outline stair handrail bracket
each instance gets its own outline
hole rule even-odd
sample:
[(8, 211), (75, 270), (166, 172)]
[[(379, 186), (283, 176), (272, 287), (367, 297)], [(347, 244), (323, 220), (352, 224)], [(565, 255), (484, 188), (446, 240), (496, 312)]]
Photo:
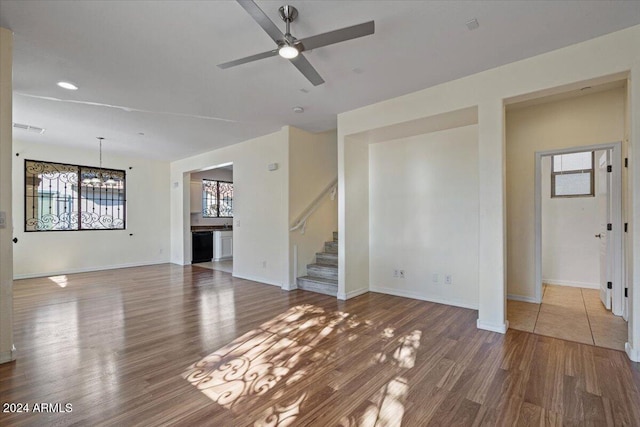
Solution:
[(293, 223), (292, 227), (290, 228), (290, 232), (294, 231), (299, 229), (301, 234), (304, 234), (307, 222), (309, 218), (319, 207), (326, 196), (329, 195), (331, 200), (336, 200), (338, 178), (336, 176), (328, 186), (323, 189), (320, 193), (307, 207)]

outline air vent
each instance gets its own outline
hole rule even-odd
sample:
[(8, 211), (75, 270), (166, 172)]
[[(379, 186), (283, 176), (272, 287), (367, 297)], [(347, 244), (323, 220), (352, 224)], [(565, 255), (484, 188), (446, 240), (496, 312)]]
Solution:
[(38, 127), (19, 123), (13, 123), (13, 127), (19, 129), (25, 130), (31, 132), (42, 134), (46, 131), (44, 130), (46, 129)]

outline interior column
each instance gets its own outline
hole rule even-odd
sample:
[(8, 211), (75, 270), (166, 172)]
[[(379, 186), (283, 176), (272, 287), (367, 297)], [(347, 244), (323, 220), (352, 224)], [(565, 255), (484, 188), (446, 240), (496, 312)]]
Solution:
[(477, 328), (503, 333), (509, 328), (506, 319), (506, 247), (505, 243), (506, 231), (505, 164), (505, 142), (504, 131), (505, 117), (502, 99), (490, 99), (478, 105), (479, 133), (478, 139), (479, 195), (479, 311)]
[(0, 216), (0, 354), (0, 363), (4, 363), (14, 359), (13, 344), (13, 317), (12, 313), (13, 305), (12, 295), (13, 279), (13, 263), (12, 192), (12, 42), (13, 36), (10, 30), (0, 28)]

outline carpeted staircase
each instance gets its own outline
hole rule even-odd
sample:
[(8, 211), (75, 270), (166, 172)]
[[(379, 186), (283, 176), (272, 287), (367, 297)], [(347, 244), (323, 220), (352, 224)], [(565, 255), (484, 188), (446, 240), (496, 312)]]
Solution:
[(330, 295), (336, 297), (338, 289), (338, 232), (333, 232), (333, 241), (325, 242), (324, 251), (316, 254), (316, 263), (307, 265), (307, 276), (297, 278), (297, 288), (305, 290)]

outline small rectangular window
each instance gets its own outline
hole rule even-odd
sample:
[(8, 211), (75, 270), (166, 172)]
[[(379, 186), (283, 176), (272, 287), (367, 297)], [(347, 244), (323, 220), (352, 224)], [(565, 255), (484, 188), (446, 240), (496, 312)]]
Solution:
[(229, 218), (233, 217), (233, 183), (229, 182), (204, 179), (202, 182), (203, 193), (202, 202), (203, 200), (202, 213), (203, 218)]
[(125, 171), (67, 164), (39, 161), (25, 160), (25, 231), (67, 231), (90, 230), (125, 230)]
[(552, 156), (551, 187), (551, 197), (555, 198), (560, 197), (587, 197), (594, 196), (594, 151), (584, 152), (556, 155)]

